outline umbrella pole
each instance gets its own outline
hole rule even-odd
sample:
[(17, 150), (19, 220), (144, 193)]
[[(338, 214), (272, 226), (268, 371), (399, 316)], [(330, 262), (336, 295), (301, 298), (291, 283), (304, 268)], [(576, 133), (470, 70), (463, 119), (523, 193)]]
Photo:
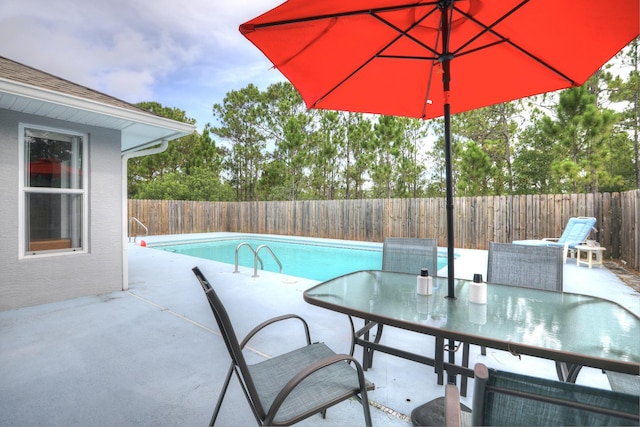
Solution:
[[(444, 105), (444, 121), (445, 143), (446, 184), (446, 208), (447, 230), (447, 242), (448, 278), (448, 293), (447, 298), (455, 299), (454, 279), (455, 275), (454, 262), (454, 246), (453, 201), (452, 157), (450, 105), (447, 100)], [(448, 91), (445, 91), (445, 98), (448, 94)]]
[(446, 186), (446, 203), (447, 235), (448, 249), (447, 253), (448, 269), (448, 291), (447, 298), (455, 299), (454, 278), (455, 278), (454, 267), (454, 251), (453, 198), (452, 155), (451, 128), (451, 122), (450, 101), (449, 97), (450, 91), (450, 64), (452, 57), (449, 51), (449, 47), (450, 27), (449, 16), (452, 6), (453, 0), (444, 0), (441, 5), (442, 50), (442, 54), (439, 59), (442, 65), (442, 75), (444, 102), (444, 126), (445, 148)]
[[(448, 276), (447, 280), (448, 286), (448, 294), (446, 298), (455, 300), (454, 274), (454, 237), (453, 214), (453, 195), (452, 172), (452, 161), (450, 105), (448, 101), (448, 77), (444, 94), (445, 92), (444, 117), (445, 139), (446, 186), (446, 207), (447, 225), (448, 245), (447, 249), (448, 269)], [(449, 363), (455, 364), (455, 341), (449, 338)], [(451, 384), (456, 384), (456, 376), (448, 373), (447, 378), (447, 382)], [(448, 69), (449, 61), (446, 59), (446, 66), (443, 65), (445, 70), (444, 74), (448, 76)]]
[[(442, 31), (442, 39), (443, 53), (440, 58), (442, 65), (443, 77), (442, 75), (444, 102), (444, 125), (445, 147), (446, 189), (447, 244), (448, 276), (447, 280), (448, 286), (448, 291), (447, 298), (451, 299), (455, 299), (455, 293), (454, 280), (455, 276), (454, 261), (454, 236), (453, 213), (454, 206), (453, 201), (452, 147), (451, 136), (451, 120), (450, 101), (449, 97), (450, 91), (450, 62), (452, 57), (449, 51), (450, 24), (448, 14), (452, 6), (452, 0), (447, 0), (442, 3), (442, 13), (441, 17)], [(455, 364), (455, 341), (449, 338), (449, 344), (448, 359), (450, 364)], [(456, 384), (456, 376), (447, 371), (447, 383)]]

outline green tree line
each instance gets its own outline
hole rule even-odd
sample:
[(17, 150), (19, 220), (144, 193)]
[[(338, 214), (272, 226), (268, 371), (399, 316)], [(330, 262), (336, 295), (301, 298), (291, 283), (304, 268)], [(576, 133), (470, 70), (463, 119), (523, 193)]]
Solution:
[[(213, 105), (212, 114), (216, 126), (207, 124), (203, 130), (170, 143), (166, 151), (156, 155), (132, 159), (129, 164), (129, 198), (228, 201), (431, 197), (444, 196), (444, 131), (442, 118), (426, 121), (401, 117), (307, 109), (299, 94), (290, 83), (275, 83), (262, 92), (253, 84), (227, 93), (222, 103)], [(636, 39), (609, 64), (598, 71), (585, 85), (453, 115), (452, 119), (455, 195), (460, 196), (610, 192), (640, 188), (639, 141), (640, 100), (639, 39)], [(147, 101), (138, 105), (157, 114), (179, 121), (194, 123), (182, 110)], [(613, 63), (624, 73), (613, 72)]]

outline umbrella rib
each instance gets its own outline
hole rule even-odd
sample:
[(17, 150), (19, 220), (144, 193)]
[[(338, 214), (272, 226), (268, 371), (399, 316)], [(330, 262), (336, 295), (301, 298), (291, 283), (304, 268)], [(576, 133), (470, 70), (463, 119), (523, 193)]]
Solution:
[(402, 5), (393, 6), (369, 9), (364, 9), (339, 13), (333, 13), (285, 20), (275, 21), (257, 24), (244, 24), (240, 26), (241, 32), (249, 32), (256, 29), (266, 28), (276, 26), (306, 22), (327, 19), (353, 16), (360, 15), (373, 15), (377, 13), (382, 13), (433, 5), (437, 5), (440, 1), (437, 0), (429, 2), (415, 2)]
[(374, 56), (378, 58), (393, 59), (399, 59), (418, 60), (422, 60), (431, 61), (438, 60), (438, 57), (413, 56), (407, 55), (387, 55), (379, 54), (381, 55), (376, 55)]
[[(379, 16), (374, 14), (373, 16), (386, 25), (398, 32), (399, 36), (393, 41), (397, 41), (400, 37), (404, 36), (421, 46), (435, 55), (434, 57), (424, 57), (404, 55), (385, 55), (377, 54), (378, 58), (400, 59), (417, 60), (423, 60), (432, 61), (429, 73), (428, 83), (423, 105), (422, 118), (426, 117), (426, 111), (429, 104), (429, 97), (433, 75), (435, 61), (440, 59), (441, 54), (436, 50), (434, 49), (407, 33), (412, 29), (418, 25), (439, 9), (436, 8), (432, 9), (420, 19), (418, 20), (406, 30), (401, 29)], [(438, 47), (439, 39), (441, 32), (441, 26), (439, 26), (435, 46)]]
[(295, 58), (314, 44), (324, 36), (335, 24), (337, 20), (333, 18), (329, 23), (318, 35), (311, 40), (304, 46), (295, 53), (290, 56), (290, 57), (285, 59), (279, 63), (274, 65), (275, 68), (279, 68), (285, 65), (289, 62)]
[(411, 35), (407, 32), (418, 26), (422, 21), (428, 18), (431, 14), (437, 11), (437, 8), (432, 9), (426, 14), (411, 25), (408, 29), (404, 30), (396, 26), (374, 13), (371, 15), (375, 18), (395, 31), (399, 33), (399, 37), (393, 40), (393, 42), (386, 46), (385, 45), (385, 49), (390, 45), (401, 38), (403, 35), (420, 46), (431, 52), (435, 55), (440, 55), (437, 51)]
[(330, 89), (323, 95), (313, 102), (312, 108), (317, 108), (318, 103), (319, 103), (338, 88), (372, 61), (376, 56), (376, 54), (364, 62), (347, 76), (335, 85)]
[[(376, 14), (378, 12), (366, 12), (370, 15), (397, 32), (399, 32), (397, 36), (383, 47), (377, 52), (329, 90), (323, 95), (313, 102), (312, 106), (315, 107), (324, 99), (347, 81), (370, 63), (373, 59), (378, 58), (405, 59), (417, 59), (432, 60), (438, 58), (425, 58), (406, 56), (382, 55), (381, 53), (401, 38), (405, 36), (431, 51), (434, 55), (438, 55), (438, 53), (406, 33), (409, 31), (433, 13), (437, 9), (433, 9), (419, 20), (411, 25), (407, 30), (402, 30)], [(395, 8), (387, 8), (381, 11), (395, 10)], [(429, 5), (428, 3), (420, 5), (422, 6)], [(379, 12), (382, 9), (375, 9)]]
[[(432, 81), (434, 73), (435, 66), (435, 62), (432, 62), (430, 67), (429, 74), (426, 91), (423, 104), (422, 119), (426, 118), (428, 105), (430, 104), (430, 99), (429, 99)], [(442, 25), (439, 25), (437, 33), (435, 46), (438, 45), (442, 29)]]
[(452, 7), (460, 14), (476, 24), (483, 29), (483, 30), (470, 39), (465, 43), (460, 46), (456, 51), (459, 52), (471, 43), (486, 33), (489, 32), (503, 40), (507, 40), (503, 36), (499, 35), (493, 28), (500, 23), (510, 16), (531, 0), (523, 0), (523, 1), (504, 14), (490, 25), (486, 25), (471, 15), (460, 9), (454, 6)]
[[(496, 45), (502, 43), (506, 43), (541, 65), (545, 67), (568, 82), (574, 87), (576, 81), (566, 75), (537, 56), (513, 42), (508, 38), (502, 35), (493, 29), (496, 25), (503, 21), (531, 0), (524, 0), (490, 25), (486, 25), (473, 17), (472, 15), (468, 14), (454, 6), (455, 10), (468, 19), (484, 29), (459, 47), (452, 55), (456, 57), (464, 56)], [(491, 43), (463, 52), (461, 50), (486, 33), (490, 33), (501, 40)]]

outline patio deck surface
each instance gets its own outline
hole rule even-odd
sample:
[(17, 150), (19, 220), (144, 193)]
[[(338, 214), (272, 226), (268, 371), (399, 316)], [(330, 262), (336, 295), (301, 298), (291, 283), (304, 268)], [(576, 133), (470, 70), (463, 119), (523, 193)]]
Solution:
[[(132, 245), (129, 249), (129, 290), (9, 311), (0, 312), (0, 426), (17, 426), (186, 426), (207, 425), (229, 365), (229, 358), (203, 293), (190, 269), (197, 264), (212, 282), (226, 306), (240, 337), (265, 318), (286, 313), (299, 313), (309, 322), (313, 340), (325, 342), (337, 352), (348, 352), (350, 340), (347, 316), (306, 304), (301, 292), (318, 282), (261, 271), (259, 278), (252, 278), (253, 269), (241, 268), (237, 275), (229, 265)], [(380, 426), (409, 426), (411, 409), (444, 394), (444, 387), (437, 384), (433, 368), (376, 352), (373, 367), (365, 374), (377, 387), (371, 394), (373, 424)], [(565, 266), (565, 291), (599, 296), (615, 301), (640, 316), (640, 295), (607, 269), (578, 267), (571, 258)], [(555, 365), (550, 361), (523, 356), (521, 360), (506, 352), (487, 349), (487, 356), (481, 356), (479, 347), (471, 345), (471, 365), (478, 361), (495, 368), (555, 379)], [(217, 422), (222, 426), (255, 425), (255, 420), (234, 377)], [(298, 425), (339, 426), (363, 425), (361, 406), (355, 401), (348, 401), (329, 410), (326, 419), (314, 416)], [(402, 348), (433, 354), (434, 338), (390, 328), (383, 337), (383, 342), (402, 342)], [(486, 276), (486, 251), (463, 251), (456, 263), (456, 276), (465, 277), (480, 272)], [(277, 329), (286, 339), (263, 338), (252, 342), (251, 359), (275, 353), (283, 346), (300, 344), (293, 341), (294, 331)], [(602, 388), (609, 388), (606, 376), (594, 368), (583, 368), (576, 382)], [(472, 379), (469, 394), (461, 401), (471, 407)]]

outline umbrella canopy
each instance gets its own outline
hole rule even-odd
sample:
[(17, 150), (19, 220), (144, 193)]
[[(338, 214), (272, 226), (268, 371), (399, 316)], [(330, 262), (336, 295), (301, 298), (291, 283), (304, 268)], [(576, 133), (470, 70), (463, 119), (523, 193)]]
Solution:
[(639, 34), (639, 0), (620, 0), (613, 2), (598, 0), (444, 0), (432, 1), (371, 0), (291, 0), (239, 26), (241, 33), (262, 51), (279, 71), (297, 88), (308, 107), (429, 119), (445, 116), (445, 141), (449, 270), (449, 296), (453, 298), (453, 193), (452, 186), (450, 114), (564, 88), (581, 85), (599, 68)]
[(59, 176), (63, 174), (82, 174), (82, 170), (73, 168), (62, 163), (59, 159), (53, 158), (41, 158), (29, 163), (29, 174), (37, 174), (52, 175)]

